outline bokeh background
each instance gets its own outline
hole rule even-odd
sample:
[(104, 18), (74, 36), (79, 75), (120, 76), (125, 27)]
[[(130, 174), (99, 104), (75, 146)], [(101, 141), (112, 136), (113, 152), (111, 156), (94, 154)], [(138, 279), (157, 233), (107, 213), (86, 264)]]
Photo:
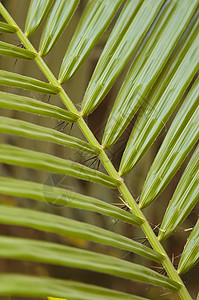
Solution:
[[(0, 259), (0, 272), (20, 272), (29, 274), (48, 275), (60, 278), (79, 280), (147, 297), (151, 299), (169, 299), (180, 299), (176, 295), (155, 287), (110, 276), (82, 270), (43, 264), (10, 260)], [(117, 191), (107, 189), (101, 186), (68, 177), (20, 167), (16, 167), (5, 164), (0, 164), (0, 175), (8, 176), (57, 186), (98, 198), (110, 203), (121, 203)], [(143, 234), (138, 228), (111, 219), (95, 213), (54, 205), (47, 203), (38, 203), (29, 199), (16, 198), (0, 195), (0, 202), (4, 204), (25, 207), (53, 213), (96, 225), (122, 234), (142, 242)], [(144, 265), (150, 266), (156, 270), (162, 272), (157, 265), (134, 254), (110, 247), (81, 240), (17, 226), (0, 225), (0, 234), (38, 239), (69, 245), (107, 254), (134, 262), (138, 262)], [(115, 18), (94, 49), (76, 74), (63, 87), (78, 109), (80, 109), (84, 93), (101, 52), (117, 18)], [(59, 156), (63, 158), (70, 159), (97, 169), (98, 163), (88, 155), (68, 148), (50, 143), (8, 135), (0, 134), (0, 142), (6, 143)], [(130, 173), (125, 178), (127, 184), (135, 198), (139, 198), (147, 173), (169, 127), (175, 112), (153, 145)], [(130, 61), (102, 103), (86, 120), (96, 137), (100, 142), (108, 115), (130, 64)], [(81, 0), (78, 8), (63, 35), (53, 49), (44, 59), (53, 72), (57, 76), (64, 55), (87, 1)], [(168, 186), (153, 204), (143, 210), (153, 229), (160, 224), (165, 210), (186, 165), (192, 153), (191, 153)], [(183, 247), (190, 232), (185, 230), (194, 226), (198, 216), (198, 206), (196, 206), (188, 218), (164, 244), (169, 256), (174, 259), (174, 264), (178, 263)], [(1, 109), (1, 115), (23, 120), (31, 121), (33, 123), (56, 129), (80, 138), (85, 139), (75, 124), (71, 129), (69, 125), (64, 128), (57, 120), (16, 111)], [(11, 58), (0, 57), (0, 65), (1, 69), (18, 73), (37, 78), (46, 81), (42, 73), (33, 61), (15, 60)], [(18, 0), (4, 0), (3, 3), (19, 25), (23, 30), (25, 23), (25, 19), (30, 1)], [(108, 150), (108, 154), (117, 169), (124, 149), (124, 148), (136, 119), (136, 115), (130, 125), (116, 144)], [(57, 96), (51, 96), (9, 87), (0, 86), (1, 90), (31, 97), (64, 108), (63, 104)], [(199, 281), (199, 267), (195, 266), (192, 270), (182, 277), (193, 298), (197, 296)], [(0, 39), (15, 45), (21, 44), (16, 35), (1, 34)], [(33, 45), (38, 48), (42, 27), (30, 38)], [(2, 298), (2, 300), (19, 300), (25, 298), (14, 297)], [(103, 167), (100, 163), (99, 169), (103, 172)]]

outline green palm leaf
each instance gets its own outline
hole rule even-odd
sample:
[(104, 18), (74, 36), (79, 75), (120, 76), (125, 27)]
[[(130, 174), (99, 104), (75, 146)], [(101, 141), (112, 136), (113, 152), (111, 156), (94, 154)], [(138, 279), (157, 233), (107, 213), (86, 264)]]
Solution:
[(121, 4), (123, 0), (103, 0), (101, 1), (89, 1), (85, 9), (81, 19), (72, 39), (64, 58), (62, 64), (60, 71), (59, 78), (60, 82), (63, 83), (71, 77), (86, 58), (105, 30), (110, 23), (114, 15), (118, 9)]
[(11, 295), (14, 293), (17, 295), (23, 296), (46, 297), (47, 293), (48, 294), (55, 297), (68, 297), (75, 300), (78, 298), (80, 300), (93, 300), (94, 298), (98, 300), (102, 299), (103, 296), (108, 300), (116, 300), (114, 299), (123, 300), (146, 300), (146, 298), (143, 298), (132, 295), (127, 294), (100, 287), (77, 282), (73, 281), (65, 280), (61, 280), (50, 278), (46, 278), (31, 276), (26, 276), (19, 274), (0, 274), (0, 294), (5, 296), (6, 295)]
[(40, 81), (36, 79), (25, 76), (18, 74), (5, 71), (0, 71), (0, 85), (11, 86), (21, 88), (46, 94), (56, 94), (60, 92), (60, 89), (56, 86)]
[(50, 0), (31, 0), (30, 7), (29, 5), (29, 10), (27, 15), (25, 27), (25, 31), (27, 36), (31, 36), (35, 32), (42, 22), (49, 10), (51, 5), (52, 5), (52, 1)]
[[(123, 18), (123, 13), (126, 18), (126, 10), (129, 11), (129, 6), (127, 5), (124, 9), (122, 16), (118, 21), (118, 24), (116, 24), (116, 34), (113, 30), (113, 33), (110, 37), (110, 42), (108, 39), (108, 46), (104, 50), (101, 56), (101, 58), (92, 77), (85, 95), (82, 105), (82, 114), (86, 115), (93, 111), (96, 107), (101, 102), (116, 79), (128, 61), (130, 57), (135, 50), (147, 30), (155, 18), (160, 8), (163, 1), (155, 1), (154, 5), (151, 8), (151, 1), (145, 1), (138, 11), (135, 5), (131, 11), (130, 20), (133, 16), (135, 18), (133, 20), (126, 29), (126, 33), (124, 29), (123, 35), (119, 35), (118, 33), (123, 26), (124, 19)], [(148, 9), (152, 10), (150, 14), (148, 14)], [(103, 62), (106, 58), (105, 65)], [(135, 10), (137, 13), (135, 16)], [(137, 2), (137, 7), (139, 4)]]
[[(172, 14), (164, 25), (163, 29), (159, 34), (158, 39), (159, 43), (154, 43), (153, 48), (149, 51), (147, 60), (140, 70), (135, 72), (136, 76), (134, 79), (132, 74), (135, 70), (132, 68), (126, 78), (126, 83), (122, 88), (115, 102), (107, 123), (103, 140), (104, 147), (106, 148), (119, 138), (119, 137), (124, 131), (139, 108), (145, 97), (154, 83), (161, 70), (167, 61), (179, 39), (185, 27), (188, 23), (195, 9), (197, 3), (193, 1), (192, 6), (189, 7), (189, 10), (184, 11), (184, 15), (181, 13), (186, 1), (180, 1), (177, 6), (173, 9)], [(192, 75), (192, 79), (198, 67), (198, 61), (196, 58), (196, 65)], [(197, 51), (198, 39), (195, 42), (195, 47), (192, 48), (193, 52)], [(177, 29), (178, 30), (173, 31), (174, 23)], [(153, 113), (156, 109), (156, 106), (153, 106)], [(165, 50), (165, 44), (167, 45)], [(157, 105), (157, 111), (159, 108)], [(170, 97), (171, 90), (169, 94)]]
[[(18, 237), (0, 237), (0, 257), (28, 261), (45, 263), (45, 274), (51, 274), (48, 264), (62, 267), (64, 277), (66, 270), (64, 266), (71, 267), (82, 283), (20, 274), (0, 274), (0, 295), (35, 297), (60, 297), (70, 299), (141, 299), (136, 296), (102, 288), (98, 286), (88, 285), (76, 269), (82, 269), (101, 273), (100, 280), (106, 274), (151, 284), (174, 291), (184, 300), (192, 299), (179, 274), (191, 269), (198, 261), (198, 221), (185, 245), (177, 271), (169, 257), (169, 251), (159, 242), (169, 237), (187, 217), (198, 201), (198, 145), (187, 165), (171, 198), (165, 214), (157, 212), (158, 218), (164, 215), (162, 222), (158, 235), (153, 231), (150, 211), (142, 212), (141, 208), (149, 205), (161, 194), (198, 141), (199, 134), (198, 85), (198, 0), (155, 1), (147, 0), (88, 1), (85, 6), (78, 0), (32, 1), (25, 19), (25, 34), (20, 28), (7, 9), (0, 2), (0, 12), (5, 21), (0, 23), (3, 40), (0, 44), (0, 55), (4, 56), (4, 71), (0, 71), (0, 85), (4, 86), (0, 96), (1, 113), (0, 122), (1, 141), (0, 148), (1, 174), (0, 180), (1, 206), (0, 223), (7, 225), (16, 225), (44, 231), (42, 241)], [(101, 143), (97, 132), (90, 127), (92, 117), (83, 118), (95, 110), (96, 117), (100, 110), (96, 110), (120, 75), (121, 87), (118, 94), (112, 92), (116, 99), (111, 109), (109, 101), (99, 118), (94, 118), (96, 129), (104, 117), (108, 118)], [(146, 179), (141, 187), (137, 172), (139, 165), (134, 170), (134, 176), (121, 177), (134, 167), (154, 142), (167, 121), (172, 123), (156, 155), (150, 150), (143, 160)], [(85, 63), (79, 74), (63, 86), (78, 70), (110, 24), (108, 34), (104, 35), (100, 46), (106, 44), (95, 68), (95, 52), (90, 53), (94, 71), (87, 87), (84, 70), (89, 65)], [(46, 230), (52, 235), (56, 233), (62, 242), (62, 234), (65, 241), (82, 239), (89, 251), (60, 244), (46, 241)], [(78, 9), (73, 19), (77, 24), (67, 50), (55, 52), (66, 43), (61, 36), (79, 4)], [(74, 129), (68, 134), (49, 128), (51, 119), (75, 123)], [(138, 254), (134, 263), (114, 257), (119, 255), (104, 246), (113, 246), (115, 251), (125, 250)], [(127, 132), (126, 127), (134, 124), (132, 132), (116, 164), (117, 146)], [(125, 236), (123, 227), (118, 223), (120, 234), (103, 228), (110, 227), (111, 217), (129, 224)], [(58, 187), (54, 179), (54, 173), (61, 174), (71, 181), (67, 183), (67, 189)], [(81, 156), (79, 161), (94, 160), (88, 167), (70, 159), (75, 151)], [(161, 275), (152, 269), (157, 267), (141, 257), (149, 258), (160, 264), (166, 276)], [(148, 247), (134, 240), (139, 231), (149, 243)], [(37, 100), (38, 93), (53, 95), (48, 98), (49, 104)], [(91, 248), (92, 244), (86, 241), (99, 243), (105, 254), (101, 254)], [(134, 285), (133, 293), (144, 294), (150, 298), (157, 297), (153, 293), (141, 291)], [(7, 37), (5, 33), (15, 33), (24, 49), (15, 46), (14, 35)], [(123, 202), (123, 209), (111, 204), (116, 197)], [(132, 196), (135, 186), (141, 195), (139, 202)], [(155, 157), (147, 175), (148, 157)], [(102, 163), (97, 171), (93, 167), (95, 159)], [(21, 58), (17, 65), (9, 66), (15, 58)], [(86, 160), (83, 152), (95, 156)], [(33, 114), (34, 125), (29, 118), (29, 113)], [(116, 287), (115, 283), (111, 276), (111, 287)], [(106, 151), (112, 144), (113, 152)], [(39, 67), (39, 72), (35, 72), (33, 66)], [(37, 31), (35, 38), (28, 38)], [(29, 145), (23, 145), (24, 137)], [(83, 13), (77, 22), (79, 12)], [(84, 101), (79, 104), (79, 96)], [(163, 293), (156, 288), (158, 295)], [(47, 22), (43, 22), (48, 13)], [(41, 58), (49, 53), (48, 58)], [(82, 86), (86, 91), (83, 96)]]
[(199, 112), (198, 103), (199, 97), (198, 93), (199, 85), (199, 78), (193, 86), (186, 99), (181, 107), (172, 124), (165, 138), (153, 163), (146, 179), (143, 189), (140, 201), (140, 207), (144, 207), (150, 204), (160, 193), (165, 187), (174, 175), (181, 165), (186, 157), (193, 147), (199, 138)]
[(0, 251), (0, 257), (22, 259), (26, 259), (32, 261), (38, 261), (46, 263), (56, 264), (66, 266), (81, 268), (114, 275), (128, 279), (137, 280), (139, 281), (156, 285), (160, 285), (174, 291), (180, 288), (180, 284), (145, 267), (128, 262), (120, 259), (97, 253), (72, 247), (60, 245), (52, 243), (11, 237), (0, 237), (1, 246)]
[(40, 184), (33, 182), (11, 178), (5, 177), (0, 177), (0, 189), (1, 193), (7, 195), (23, 197), (31, 199), (48, 203), (53, 204), (81, 209), (88, 210), (92, 211), (115, 218), (124, 222), (138, 226), (142, 224), (143, 220), (135, 216), (130, 213), (120, 209), (118, 207), (114, 206), (92, 197), (87, 196), (67, 190), (62, 188), (54, 187), (54, 185), (50, 185)]
[(179, 264), (178, 268), (178, 272), (181, 274), (186, 272), (194, 265), (199, 261), (199, 253), (198, 249), (199, 241), (199, 219), (193, 229), (193, 230), (188, 239), (182, 254)]
[(99, 183), (112, 188), (115, 188), (120, 185), (120, 181), (110, 177), (107, 175), (98, 171), (89, 168), (85, 166), (75, 162), (68, 160), (63, 159), (50, 155), (13, 146), (0, 144), (0, 161), (18, 166), (22, 166), (56, 173), (61, 174), (67, 175), (86, 180)]
[(34, 59), (36, 55), (34, 52), (14, 46), (10, 44), (2, 42), (0, 42), (0, 55), (10, 56), (11, 57), (23, 59)]
[[(191, 80), (198, 69), (199, 63), (197, 58), (198, 40), (199, 36), (198, 35), (199, 23), (197, 22), (193, 27), (192, 34), (188, 35), (186, 42), (183, 47), (177, 50), (176, 57), (172, 58), (172, 64), (168, 64), (166, 76), (164, 79), (160, 77), (159, 81), (161, 85), (157, 87), (150, 97), (139, 117), (131, 134), (121, 162), (120, 170), (122, 174), (130, 171), (132, 167), (136, 164), (153, 142), (160, 132), (177, 105)], [(175, 68), (178, 70), (174, 73)], [(190, 60), (192, 60), (192, 64), (190, 64)], [(189, 47), (191, 43), (191, 49)], [(167, 87), (165, 91), (165, 86)]]
[(40, 42), (39, 51), (42, 56), (46, 55), (51, 49), (59, 38), (63, 32), (74, 12), (77, 7), (79, 0), (71, 0), (67, 1), (63, 0), (57, 0), (54, 5), (48, 17), (47, 21), (45, 25), (45, 28), (42, 34), (41, 40)]
[(161, 229), (162, 229), (159, 233), (159, 239), (162, 240), (168, 238), (173, 232), (185, 219), (197, 203), (199, 198), (198, 179), (199, 181), (199, 147), (198, 145), (189, 163), (186, 168), (169, 204), (165, 214), (161, 225)]
[(99, 149), (79, 139), (70, 136), (52, 129), (22, 121), (14, 119), (12, 119), (4, 117), (0, 117), (0, 132), (1, 132), (28, 137), (34, 138), (59, 144), (66, 146), (68, 146), (93, 155), (97, 155), (100, 153)]
[(57, 233), (84, 239), (113, 246), (116, 247), (133, 252), (155, 261), (160, 262), (164, 260), (164, 257), (160, 254), (142, 244), (141, 244), (123, 236), (112, 232), (107, 230), (102, 229), (92, 225), (65, 218), (51, 214), (20, 208), (4, 206), (0, 205), (1, 213), (0, 217), (0, 221), (5, 224), (11, 224), (30, 227), (36, 229), (44, 230)]
[(17, 110), (29, 113), (38, 114), (36, 115), (46, 116), (60, 120), (66, 122), (76, 122), (79, 117), (78, 115), (55, 106), (51, 105), (47, 103), (43, 103), (31, 98), (2, 92), (0, 92), (0, 107), (3, 108)]
[(4, 22), (0, 22), (0, 32), (5, 33), (15, 33), (17, 31), (17, 27), (12, 25), (7, 24)]

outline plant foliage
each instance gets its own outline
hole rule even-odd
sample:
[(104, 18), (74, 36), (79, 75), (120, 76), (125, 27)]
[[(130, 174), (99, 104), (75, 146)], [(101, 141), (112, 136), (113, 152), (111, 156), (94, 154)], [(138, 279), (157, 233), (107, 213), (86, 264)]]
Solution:
[[(10, 15), (8, 5), (0, 3), (0, 11), (2, 18), (0, 25), (2, 36), (17, 36), (22, 47), (18, 47), (10, 42), (0, 42), (0, 55), (25, 61), (32, 61), (39, 68), (44, 79), (40, 79), (13, 71), (7, 70), (0, 70), (0, 85), (4, 86), (0, 94), (0, 107), (7, 110), (20, 111), (23, 116), (41, 116), (67, 124), (76, 124), (83, 136), (79, 137), (73, 136), (73, 131), (69, 134), (39, 124), (33, 124), (29, 119), (21, 120), (7, 116), (0, 116), (0, 132), (6, 135), (21, 137), (42, 141), (47, 147), (40, 151), (3, 141), (0, 145), (0, 162), (5, 165), (37, 171), (64, 175), (118, 191), (128, 211), (123, 210), (103, 200), (76, 191), (54, 186), (50, 182), (35, 181), (30, 177), (22, 180), (19, 174), (6, 176), (4, 172), (0, 178), (0, 193), (6, 197), (22, 197), (27, 204), (32, 200), (38, 204), (49, 203), (96, 213), (119, 220), (140, 228), (150, 245), (146, 246), (123, 235), (91, 224), (56, 215), (51, 211), (47, 212), (30, 205), (19, 207), (15, 204), (1, 203), (0, 208), (0, 224), (20, 226), (56, 234), (63, 237), (83, 240), (114, 247), (136, 253), (139, 257), (135, 263), (120, 258), (79, 247), (61, 245), (57, 242), (52, 242), (19, 237), (0, 236), (0, 257), (94, 271), (161, 287), (171, 291), (185, 300), (192, 299), (179, 274), (187, 272), (198, 262), (199, 226), (198, 220), (185, 244), (177, 269), (173, 264), (161, 242), (171, 236), (188, 216), (199, 200), (199, 148), (197, 144), (199, 136), (199, 82), (197, 75), (199, 64), (199, 0), (167, 0), (113, 0), (87, 1), (67, 49), (61, 60), (57, 77), (45, 56), (58, 47), (64, 33), (83, 1), (77, 0), (31, 0), (25, 22), (24, 31), (15, 21), (15, 15)], [(46, 277), (21, 274), (0, 273), (0, 295), (6, 296), (43, 297), (85, 300), (94, 299), (145, 299), (131, 293), (103, 287), (98, 284), (59, 279), (51, 276)], [(80, 110), (67, 93), (67, 85), (62, 85), (74, 76), (104, 33), (108, 29), (109, 33), (104, 47), (85, 92)], [(131, 193), (124, 176), (134, 168), (155, 141), (168, 120), (172, 122), (147, 175), (138, 203)], [(158, 235), (153, 230), (142, 209), (154, 202), (167, 186), (189, 154), (191, 157), (164, 214)], [(101, 142), (97, 140), (93, 131), (87, 123), (87, 116), (96, 111), (99, 105), (106, 100), (106, 96), (125, 67), (129, 68), (111, 109), (104, 130)], [(57, 155), (49, 154), (47, 150), (49, 143), (65, 146), (64, 151), (69, 151), (67, 147), (94, 157), (104, 166), (97, 170), (71, 159), (61, 158)], [(137, 118), (127, 142), (117, 170), (108, 155), (110, 147), (116, 144), (136, 114)], [(139, 256), (160, 264), (166, 273), (160, 274), (144, 261), (145, 266), (140, 263)], [(62, 101), (62, 105), (41, 102), (41, 94), (55, 95)], [(34, 33), (39, 46), (34, 46)]]

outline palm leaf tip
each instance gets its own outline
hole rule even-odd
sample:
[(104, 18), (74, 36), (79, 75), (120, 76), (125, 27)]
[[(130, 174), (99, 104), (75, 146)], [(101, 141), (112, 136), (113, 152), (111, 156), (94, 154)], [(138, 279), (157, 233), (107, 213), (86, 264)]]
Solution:
[(3, 33), (15, 33), (18, 29), (16, 26), (8, 24), (4, 22), (0, 22), (0, 32)]
[(34, 34), (34, 33), (38, 28), (44, 19), (48, 12), (51, 6), (53, 1), (49, 0), (31, 0), (27, 16), (25, 26), (25, 33), (27, 37), (29, 37)]
[(37, 261), (45, 263), (55, 264), (59, 265), (79, 268), (117, 276), (118, 277), (129, 279), (164, 287), (170, 290), (177, 291), (181, 286), (181, 284), (171, 279), (157, 273), (151, 269), (116, 258), (110, 256), (76, 248), (52, 243), (34, 240), (1, 236), (0, 239), (1, 243), (0, 256), (6, 258), (14, 258), (22, 260), (27, 259), (31, 261)]
[(178, 273), (181, 274), (185, 273), (186, 272), (199, 262), (199, 220), (198, 220), (191, 233), (184, 248), (178, 267)]
[(46, 94), (57, 94), (60, 92), (61, 88), (52, 84), (47, 83), (36, 79), (31, 77), (26, 76), (11, 72), (1, 70), (0, 73), (0, 85), (11, 86), (19, 88), (23, 88), (29, 90)]
[(62, 0), (57, 0), (54, 5), (49, 15), (42, 34), (39, 47), (39, 52), (41, 56), (45, 56), (50, 51), (62, 34), (76, 9), (78, 5), (80, 0), (72, 0), (68, 1)]
[[(159, 75), (163, 68), (165, 63), (171, 58), (171, 53), (182, 33), (185, 25), (189, 20), (195, 9), (196, 1), (193, 5), (189, 12), (185, 11), (185, 16), (181, 15), (185, 2), (180, 1), (172, 11), (173, 17), (168, 16), (164, 24), (159, 24), (156, 29), (162, 28), (162, 30), (155, 32), (156, 38), (151, 34), (147, 48), (147, 53), (143, 52), (142, 55), (136, 57), (122, 86), (115, 102), (107, 123), (104, 136), (104, 142), (109, 146), (120, 137), (142, 103), (146, 102), (145, 97), (154, 83), (161, 87), (158, 92), (150, 97), (146, 106), (144, 104), (137, 121), (133, 129), (123, 156), (120, 168), (121, 174), (124, 174), (131, 170), (148, 149), (158, 135), (179, 102), (182, 96), (198, 69), (198, 28), (197, 23), (193, 26), (194, 32), (190, 33), (189, 42), (184, 52), (179, 51), (179, 57), (174, 59), (170, 69), (167, 70), (168, 74), (164, 77), (157, 78), (155, 74)], [(178, 31), (174, 31), (173, 28), (178, 23)], [(164, 48), (166, 43), (168, 43), (167, 52)], [(173, 72), (177, 69), (176, 73)], [(150, 75), (153, 74), (154, 78)]]
[(122, 4), (123, 0), (105, 0), (101, 1), (88, 1), (86, 7), (69, 46), (67, 50), (63, 61), (60, 70), (59, 76), (59, 80), (62, 84), (72, 77), (91, 51), (110, 23), (121, 4)]
[(198, 99), (199, 77), (193, 85), (178, 112), (170, 127), (151, 167), (144, 185), (140, 200), (140, 207), (143, 208), (151, 203), (163, 190), (167, 185), (179, 168), (191, 150), (197, 142), (199, 137), (199, 118)]
[[(82, 114), (85, 116), (92, 112), (102, 101), (125, 66), (136, 48), (139, 44), (157, 15), (163, 1), (154, 2), (154, 6), (151, 6), (151, 2), (147, 0), (148, 1), (137, 1), (134, 3), (128, 3), (124, 8), (112, 34), (111, 34), (98, 63), (91, 79), (83, 100), (82, 107)], [(126, 26), (125, 19), (129, 22), (129, 26)], [(147, 13), (150, 8), (150, 14)], [(139, 24), (143, 24), (140, 28)], [(121, 31), (124, 34), (120, 34)]]

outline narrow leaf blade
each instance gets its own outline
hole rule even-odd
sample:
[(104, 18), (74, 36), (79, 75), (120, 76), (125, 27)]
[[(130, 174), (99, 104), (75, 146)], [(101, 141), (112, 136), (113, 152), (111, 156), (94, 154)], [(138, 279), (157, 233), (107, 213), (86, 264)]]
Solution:
[(194, 207), (197, 203), (199, 199), (199, 184), (198, 186), (199, 180), (199, 147), (198, 145), (182, 176), (175, 191), (171, 200), (170, 201), (162, 222), (161, 227), (161, 231), (159, 231), (159, 237), (158, 235), (159, 240), (163, 240), (169, 237), (175, 230), (183, 222)]
[[(144, 97), (140, 93), (139, 95), (139, 90), (135, 92), (135, 95), (131, 93), (132, 86), (136, 81), (142, 71), (142, 69), (147, 61), (150, 55), (157, 44), (157, 40), (159, 40), (162, 32), (169, 22), (170, 19), (176, 8), (176, 2), (166, 2), (162, 7), (144, 39), (136, 55), (126, 76), (122, 86), (117, 97), (113, 108), (110, 114), (108, 122), (105, 129), (102, 142), (105, 148), (109, 148), (113, 143), (117, 141), (122, 132), (122, 128), (118, 128), (120, 125), (120, 120), (117, 120), (118, 115), (114, 113), (117, 109), (117, 105), (121, 105), (120, 102), (122, 98), (124, 102), (136, 96), (136, 92), (138, 97), (139, 101), (136, 105), (131, 107), (127, 107), (129, 111), (132, 108), (132, 116), (135, 114), (139, 107), (140, 103), (145, 101)], [(128, 123), (131, 119), (129, 117)], [(122, 116), (125, 118), (125, 115)]]
[(18, 225), (32, 228), (56, 233), (88, 240), (91, 241), (108, 245), (133, 252), (155, 261), (160, 262), (164, 260), (164, 256), (149, 248), (144, 245), (118, 234), (89, 224), (77, 221), (64, 217), (58, 216), (51, 214), (22, 208), (7, 206), (0, 205), (0, 209), (1, 213), (0, 218), (0, 223), (7, 224)]
[(65, 29), (65, 28), (70, 20), (78, 5), (79, 1), (80, 0), (68, 0), (70, 1), (62, 0), (57, 0), (54, 5), (49, 15), (44, 28), (40, 42), (39, 51), (41, 56), (43, 56), (47, 54), (52, 48), (55, 44)]
[(143, 109), (138, 117), (129, 139), (121, 162), (120, 169), (121, 175), (129, 172), (144, 154), (154, 141), (155, 140), (167, 121), (181, 99), (189, 84), (197, 71), (199, 64), (198, 57), (199, 53), (198, 48), (198, 37), (199, 22), (197, 21), (183, 46), (179, 45), (177, 53), (173, 53), (164, 73), (158, 80), (157, 86), (151, 94), (147, 103), (144, 104)]
[(128, 279), (134, 280), (167, 288), (174, 291), (178, 290), (181, 286), (179, 283), (143, 266), (126, 261), (110, 256), (76, 248), (53, 243), (34, 240), (11, 237), (5, 237), (1, 236), (0, 239), (1, 246), (0, 251), (0, 257), (24, 260), (36, 261), (40, 262), (72, 267), (77, 268), (95, 271), (102, 273), (109, 274)]
[(0, 55), (8, 56), (11, 57), (19, 59), (34, 59), (36, 55), (37, 54), (32, 51), (31, 51), (14, 46), (10, 44), (6, 43), (0, 41)]
[[(2, 194), (14, 196), (27, 198), (35, 200), (49, 203), (53, 205), (58, 205), (93, 211), (116, 219), (120, 220), (124, 222), (138, 226), (143, 223), (143, 219), (135, 216), (130, 213), (118, 208), (118, 207), (112, 205), (92, 197), (86, 196), (76, 193), (72, 192), (69, 190), (56, 187), (53, 183), (51, 176), (49, 176), (46, 180), (45, 184), (41, 184), (33, 182), (6, 177), (0, 177), (0, 191)], [(50, 182), (48, 186), (48, 182)]]
[(48, 12), (53, 1), (51, 0), (31, 0), (31, 1), (28, 12), (25, 25), (25, 32), (26, 36), (30, 37), (35, 32), (42, 22)]
[[(174, 10), (172, 15), (167, 22), (167, 26), (163, 26), (162, 30), (158, 38), (154, 44), (153, 49), (148, 52), (149, 56), (143, 67), (139, 71), (134, 79), (133, 68), (132, 69), (127, 76), (126, 83), (121, 89), (117, 99), (116, 100), (107, 123), (103, 140), (103, 146), (108, 147), (119, 138), (126, 128), (139, 108), (145, 97), (155, 82), (159, 73), (160, 73), (163, 67), (170, 56), (181, 35), (186, 27), (196, 7), (196, 1), (191, 4), (193, 6), (187, 5), (187, 1), (186, 0), (180, 1)], [(177, 26), (177, 31), (172, 29)], [(182, 9), (184, 9), (184, 16), (182, 13)], [(165, 44), (167, 44), (166, 50), (165, 48)], [(187, 9), (184, 8), (188, 6)]]
[(35, 276), (18, 274), (6, 274), (2, 273), (4, 274), (0, 274), (0, 295), (6, 295), (10, 296), (15, 295), (27, 297), (45, 297), (48, 295), (55, 297), (68, 297), (72, 300), (86, 300), (84, 299), (91, 300), (101, 300), (103, 296), (105, 300), (148, 300), (144, 298), (104, 288), (97, 286), (77, 282), (68, 280), (63, 280), (52, 278), (47, 278)]
[(0, 132), (1, 132), (18, 135), (23, 136), (29, 138), (33, 138), (51, 142), (74, 148), (84, 152), (89, 153), (93, 155), (98, 155), (100, 152), (100, 150), (92, 145), (85, 142), (77, 138), (73, 137), (52, 129), (22, 121), (16, 119), (12, 119), (4, 117), (0, 117)]
[(0, 107), (8, 109), (23, 111), (29, 113), (31, 113), (43, 116), (50, 117), (66, 122), (75, 122), (78, 120), (79, 116), (73, 113), (52, 105), (45, 103), (40, 102), (32, 98), (27, 97), (3, 92), (0, 92)]
[(86, 58), (97, 42), (110, 23), (123, 0), (104, 0), (100, 1), (89, 1), (80, 20), (77, 28), (74, 34), (71, 42), (65, 55), (63, 62), (61, 66), (59, 77), (60, 82), (63, 83), (69, 79), (76, 71)]
[(182, 253), (178, 268), (178, 273), (181, 274), (186, 272), (192, 268), (193, 266), (199, 262), (199, 221), (199, 219), (194, 227), (194, 228), (189, 237)]
[(120, 181), (113, 178), (105, 174), (87, 167), (78, 163), (68, 160), (67, 160), (43, 153), (29, 150), (13, 146), (1, 144), (0, 147), (0, 161), (9, 164), (20, 166), (47, 171), (48, 172), (52, 172), (72, 176), (81, 179), (93, 182), (99, 183), (108, 187), (115, 188), (120, 185)]
[(4, 22), (0, 22), (0, 32), (5, 33), (15, 33), (17, 31), (17, 27), (16, 27), (12, 25), (10, 25)]
[(11, 86), (22, 88), (29, 90), (35, 91), (40, 93), (49, 94), (56, 94), (60, 92), (60, 88), (51, 84), (46, 83), (36, 79), (26, 76), (15, 73), (10, 72), (1, 70), (0, 73), (0, 85)]
[(192, 88), (181, 107), (172, 123), (168, 132), (164, 140), (148, 173), (142, 192), (140, 200), (140, 207), (142, 208), (150, 204), (161, 192), (172, 178), (179, 168), (190, 151), (198, 140), (199, 136), (199, 115), (198, 98), (199, 78), (198, 78)]
[[(116, 25), (116, 29), (114, 29), (110, 37), (110, 43), (108, 39), (108, 45), (104, 50), (99, 61), (91, 79), (83, 100), (82, 107), (82, 114), (87, 115), (93, 111), (100, 103), (104, 98), (119, 75), (122, 71), (125, 66), (138, 45), (139, 44), (154, 20), (163, 2), (164, 1), (155, 1), (152, 6), (150, 0), (145, 0), (137, 13), (137, 10), (140, 3), (136, 1), (137, 6), (133, 6), (133, 11), (129, 10), (129, 6), (127, 5), (122, 12), (125, 18), (128, 13), (130, 21), (132, 16), (135, 18), (130, 22), (129, 26), (125, 26), (125, 30), (121, 36), (120, 32), (124, 21), (123, 16), (121, 16)], [(150, 9), (150, 15), (148, 12)], [(104, 59), (106, 63), (104, 65)], [(135, 16), (135, 11), (137, 14)]]

